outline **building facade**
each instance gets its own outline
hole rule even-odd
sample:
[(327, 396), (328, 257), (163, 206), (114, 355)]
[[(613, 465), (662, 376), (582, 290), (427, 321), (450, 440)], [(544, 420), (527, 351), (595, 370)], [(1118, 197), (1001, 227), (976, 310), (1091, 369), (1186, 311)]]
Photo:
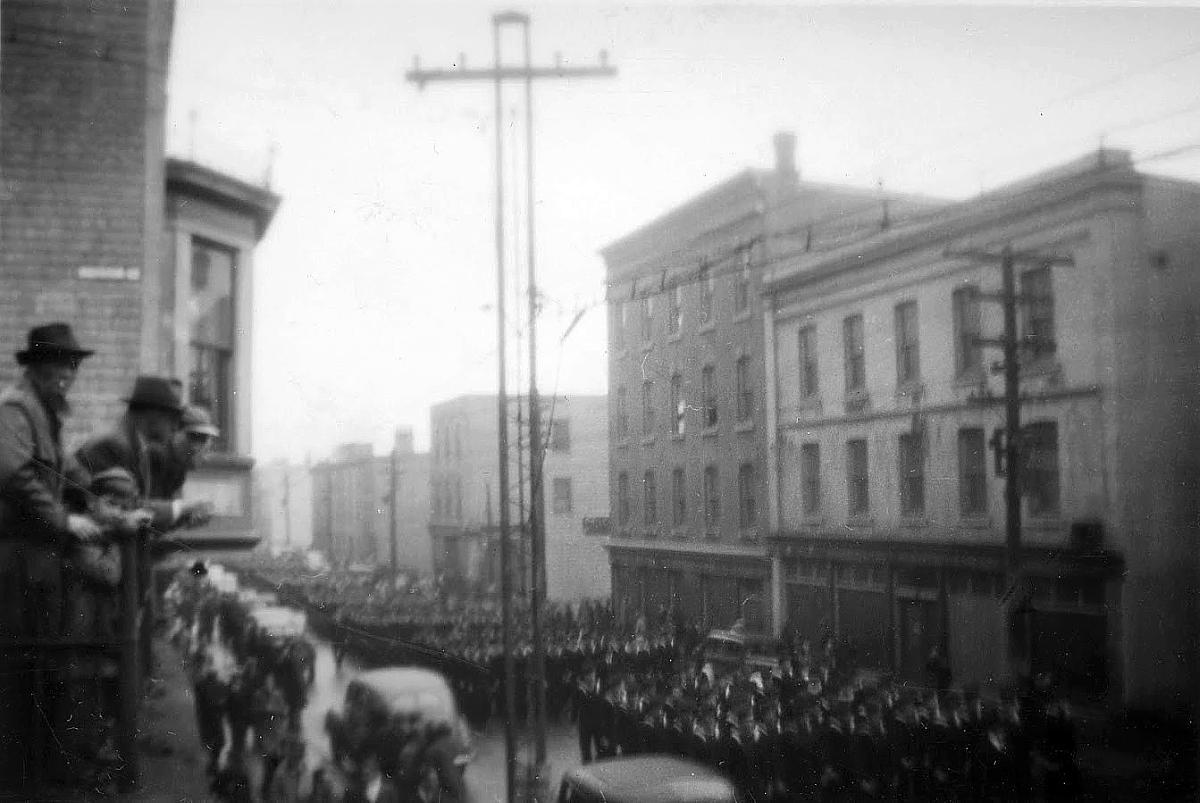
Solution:
[(771, 565), (766, 548), (767, 434), (761, 288), (761, 272), (783, 254), (813, 246), (813, 236), (829, 236), (816, 222), (837, 218), (839, 231), (888, 226), (889, 216), (909, 214), (932, 203), (910, 198), (884, 200), (876, 192), (801, 181), (795, 166), (795, 137), (785, 132), (775, 136), (776, 164), (771, 170), (746, 170), (601, 250), (607, 269), (609, 329), (610, 555), (614, 603), (621, 616), (675, 610), (708, 626), (728, 626), (741, 617), (753, 632), (771, 628)]
[(306, 551), (313, 546), (313, 476), (310, 466), (293, 464), (284, 460), (277, 460), (265, 465), (259, 464), (254, 471), (260, 500), (259, 509), (260, 532), (262, 540), (273, 552)]
[[(805, 254), (777, 267), (766, 283), (770, 501), (768, 505), (776, 625), (845, 642), (866, 662), (918, 678), (934, 645), (947, 653), (956, 682), (1012, 682), (1014, 671), (1050, 671), (1063, 685), (1111, 705), (1181, 707), (1196, 673), (1197, 459), (1200, 431), (1189, 411), (1200, 357), (1200, 186), (1140, 174), (1124, 152), (1102, 151), (1060, 168), (950, 207), (915, 223)], [(1015, 251), (1019, 303), (1022, 510), (1021, 583), (1010, 583), (1005, 570), (1005, 484), (992, 439), (1005, 426), (1004, 385), (994, 366), (1001, 352), (981, 342), (1002, 335), (1001, 267), (991, 256), (1007, 246)]]
[[(425, 527), (428, 508), (429, 454), (414, 452), (411, 429), (396, 432), (393, 453), (376, 456), (370, 443), (345, 444), (337, 448), (330, 459), (313, 465), (310, 471), (312, 508), (312, 549), (323, 552), (334, 564), (391, 567), (394, 553), (397, 568), (426, 575), (432, 570), (431, 553)], [(393, 498), (395, 503), (393, 540)]]
[[(72, 2), (5, 1), (0, 13), (0, 253), (0, 340), (16, 348), (32, 325), (58, 320), (71, 323), (82, 342), (97, 352), (81, 369), (64, 437), (69, 447), (113, 426), (124, 412), (124, 398), (140, 372), (179, 377), (187, 401), (211, 407), (223, 432), (211, 461), (190, 476), (184, 495), (212, 500), (216, 513), (211, 526), (183, 534), (191, 546), (247, 546), (255, 543), (251, 457), (250, 345), (252, 334), (253, 255), (280, 202), (278, 195), (200, 165), (164, 157), (165, 87), (173, 14), (171, 2), (99, 3), (83, 8)], [(9, 382), (18, 371), (14, 363), (0, 360), (0, 381)]]
[[(436, 571), (453, 582), (469, 588), (499, 587), (498, 398), (487, 395), (470, 395), (439, 403), (431, 408), (431, 458), (429, 528)], [(562, 396), (543, 400), (543, 417), (547, 432), (544, 464), (547, 598), (567, 602), (608, 597), (609, 589), (602, 535), (594, 524), (608, 516), (607, 469), (607, 400), (602, 396)], [(512, 397), (510, 420), (510, 518), (513, 536), (514, 584), (517, 589), (528, 589), (529, 559), (527, 516), (529, 497), (527, 438), (518, 431), (518, 408), (526, 403), (522, 397)]]

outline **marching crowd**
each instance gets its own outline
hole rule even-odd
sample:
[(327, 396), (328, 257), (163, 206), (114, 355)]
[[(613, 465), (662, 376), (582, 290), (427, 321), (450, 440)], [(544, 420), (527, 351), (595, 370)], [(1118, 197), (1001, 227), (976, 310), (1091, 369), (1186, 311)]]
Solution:
[[(1075, 758), (1075, 735), (1069, 705), (1055, 696), (1049, 677), (1040, 676), (1014, 692), (989, 700), (976, 688), (952, 689), (948, 663), (935, 652), (930, 658), (928, 688), (881, 679), (850, 664), (830, 639), (815, 648), (801, 638), (777, 644), (773, 653), (750, 664), (726, 662), (705, 654), (697, 628), (661, 614), (628, 627), (617, 621), (608, 603), (585, 603), (575, 608), (555, 605), (546, 616), (547, 711), (552, 719), (567, 711), (576, 723), (581, 760), (664, 752), (708, 764), (729, 776), (746, 794), (759, 801), (844, 800), (987, 800), (1072, 799), (1079, 794), (1080, 780)], [(438, 605), (431, 592), (393, 594), (349, 591), (355, 581), (335, 575), (292, 582), (290, 592), (298, 602), (333, 610), (334, 617), (351, 628), (425, 645), (447, 674), (454, 677), (464, 712), (477, 728), (501, 713), (503, 659), (499, 613), (489, 600)], [(516, 718), (526, 719), (531, 646), (525, 610), (519, 611), (514, 660), (517, 678)], [(483, 671), (456, 672), (459, 661)]]

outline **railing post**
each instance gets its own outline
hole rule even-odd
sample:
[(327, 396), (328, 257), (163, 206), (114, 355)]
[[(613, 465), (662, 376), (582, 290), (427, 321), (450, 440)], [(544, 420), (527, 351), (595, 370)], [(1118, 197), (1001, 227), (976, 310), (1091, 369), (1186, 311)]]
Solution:
[(122, 541), (120, 547), (122, 568), (121, 595), (121, 614), (119, 620), (119, 711), (117, 719), (117, 741), (123, 764), (118, 782), (123, 791), (133, 790), (139, 785), (140, 779), (136, 741), (137, 723), (140, 692), (139, 620), (141, 612), (139, 601), (139, 543), (134, 539)]

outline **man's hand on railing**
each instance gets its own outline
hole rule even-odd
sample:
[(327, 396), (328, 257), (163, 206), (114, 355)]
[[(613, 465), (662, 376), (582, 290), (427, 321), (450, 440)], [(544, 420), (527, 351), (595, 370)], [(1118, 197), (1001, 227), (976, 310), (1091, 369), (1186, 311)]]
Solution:
[(180, 516), (181, 525), (188, 528), (195, 528), (208, 524), (214, 514), (214, 507), (211, 502), (203, 500), (186, 503)]
[(68, 514), (66, 525), (68, 531), (74, 539), (80, 543), (90, 543), (100, 540), (103, 535), (103, 529), (88, 516), (77, 514)]

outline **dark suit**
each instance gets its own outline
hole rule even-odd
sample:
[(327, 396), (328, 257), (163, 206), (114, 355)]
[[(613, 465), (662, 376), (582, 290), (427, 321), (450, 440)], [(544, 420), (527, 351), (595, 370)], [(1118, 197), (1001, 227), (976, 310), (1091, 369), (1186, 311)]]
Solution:
[(174, 522), (173, 505), (164, 490), (170, 479), (162, 474), (166, 464), (161, 455), (154, 455), (153, 450), (162, 447), (153, 447), (135, 432), (130, 420), (126, 417), (116, 430), (88, 441), (75, 453), (79, 463), (87, 472), (94, 475), (110, 468), (118, 467), (129, 471), (136, 481), (141, 497), (140, 506), (149, 509), (154, 515), (151, 524), (156, 530), (167, 531)]
[(36, 683), (30, 665), (20, 651), (5, 649), (4, 641), (57, 638), (62, 632), (64, 606), (63, 553), (71, 540), (67, 530), (68, 509), (63, 500), (68, 488), (86, 487), (86, 480), (63, 451), (60, 417), (42, 403), (28, 382), (24, 380), (0, 394), (0, 793), (21, 787), (35, 761), (43, 773), (56, 743), (45, 736), (33, 703), (50, 718), (53, 727), (60, 714), (54, 702), (62, 686), (53, 674)]

